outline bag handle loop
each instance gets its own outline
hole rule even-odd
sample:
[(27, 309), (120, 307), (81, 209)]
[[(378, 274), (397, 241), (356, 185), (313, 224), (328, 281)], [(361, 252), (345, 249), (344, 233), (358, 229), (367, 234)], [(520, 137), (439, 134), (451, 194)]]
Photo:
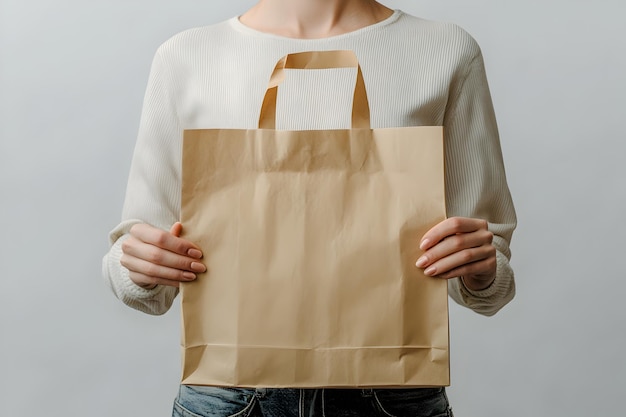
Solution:
[(264, 98), (259, 119), (259, 129), (275, 129), (276, 113), (276, 101), (278, 86), (285, 78), (285, 69), (318, 69), (341, 68), (357, 68), (357, 74), (354, 91), (352, 113), (352, 128), (370, 128), (370, 112), (365, 85), (358, 60), (354, 52), (349, 50), (333, 50), (331, 51), (313, 51), (288, 54), (278, 61), (271, 76)]

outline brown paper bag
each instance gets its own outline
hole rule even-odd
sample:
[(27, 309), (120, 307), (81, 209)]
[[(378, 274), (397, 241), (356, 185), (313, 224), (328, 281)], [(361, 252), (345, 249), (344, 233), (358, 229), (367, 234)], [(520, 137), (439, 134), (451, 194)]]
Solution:
[[(355, 56), (350, 50), (289, 54), (277, 64), (264, 101), (258, 130), (190, 130), (184, 132), (182, 207), (181, 217), (186, 238), (197, 243), (204, 251), (208, 272), (181, 286), (183, 334), (183, 384), (253, 387), (340, 387), (449, 386), (447, 281), (425, 277), (415, 263), (420, 254), (419, 241), (424, 232), (445, 218), (442, 127), (370, 129), (368, 104), (363, 79)], [(337, 67), (358, 67), (353, 110), (353, 129), (322, 131), (274, 131), (277, 86), (284, 77), (284, 68), (318, 69)]]

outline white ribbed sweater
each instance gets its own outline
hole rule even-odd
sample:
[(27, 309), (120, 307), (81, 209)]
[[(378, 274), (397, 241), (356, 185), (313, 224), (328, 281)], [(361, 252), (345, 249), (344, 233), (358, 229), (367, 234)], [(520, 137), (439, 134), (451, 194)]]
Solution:
[[(509, 243), (516, 224), (516, 217), (506, 180), (496, 124), (480, 49), (472, 37), (455, 25), (428, 21), (397, 11), (380, 23), (350, 33), (323, 39), (292, 39), (259, 32), (242, 25), (237, 18), (211, 26), (188, 30), (173, 37), (159, 48), (154, 59), (146, 92), (140, 127), (130, 173), (121, 223), (110, 233), (111, 247), (103, 260), (103, 275), (116, 296), (129, 306), (151, 314), (161, 314), (168, 310), (177, 292), (176, 288), (159, 286), (151, 290), (142, 289), (130, 281), (127, 270), (120, 264), (121, 244), (133, 224), (144, 222), (167, 230), (179, 218), (181, 177), (181, 135), (183, 129), (204, 128), (257, 128), (261, 103), (274, 65), (284, 55), (298, 51), (349, 49), (355, 51), (361, 65), (370, 103), (372, 128), (424, 125), (443, 125), (445, 130), (446, 202), (448, 215), (488, 219), (497, 251), (497, 278), (490, 287), (481, 291), (469, 291), (457, 278), (449, 281), (450, 296), (457, 302), (481, 314), (492, 315), (513, 298), (515, 290), (513, 272), (509, 265)], [(349, 129), (351, 103), (355, 72), (351, 68), (309, 71), (292, 70), (279, 90), (277, 109), (277, 129)]]

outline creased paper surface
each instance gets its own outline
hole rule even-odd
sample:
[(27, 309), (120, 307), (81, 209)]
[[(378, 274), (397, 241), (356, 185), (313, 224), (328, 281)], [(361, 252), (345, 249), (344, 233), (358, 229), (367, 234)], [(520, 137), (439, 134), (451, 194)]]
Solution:
[(185, 238), (197, 243), (204, 253), (208, 271), (193, 282), (182, 284), (183, 358), (183, 384), (255, 387), (336, 387), (449, 386), (447, 281), (426, 277), (414, 263), (420, 255), (419, 240), (428, 229), (445, 218), (442, 127), (413, 127), (388, 129), (357, 129), (321, 131), (233, 130), (185, 130), (183, 145), (183, 181), (181, 217)]

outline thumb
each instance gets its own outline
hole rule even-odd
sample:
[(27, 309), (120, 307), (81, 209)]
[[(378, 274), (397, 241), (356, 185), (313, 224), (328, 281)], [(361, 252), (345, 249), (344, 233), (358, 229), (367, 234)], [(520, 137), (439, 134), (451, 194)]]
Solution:
[(179, 222), (175, 222), (172, 226), (170, 230), (170, 233), (175, 236), (179, 238), (182, 232), (182, 224)]

